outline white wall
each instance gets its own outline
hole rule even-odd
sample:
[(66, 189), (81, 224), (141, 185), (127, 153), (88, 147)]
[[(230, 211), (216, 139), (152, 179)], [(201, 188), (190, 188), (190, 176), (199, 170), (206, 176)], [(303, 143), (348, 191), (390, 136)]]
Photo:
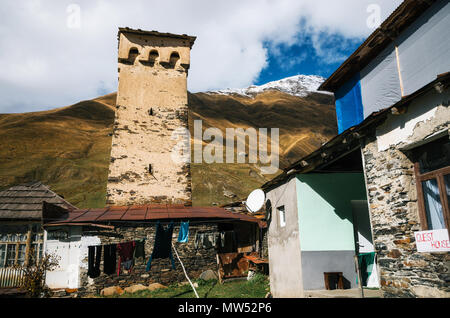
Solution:
[[(303, 289), (301, 256), (298, 221), (296, 178), (294, 178), (288, 182), (281, 185), (267, 193), (267, 199), (271, 201), (272, 207), (272, 216), (269, 226), (268, 237), (268, 241), (270, 281), (271, 292), (274, 298), (299, 298), (304, 296)], [(285, 208), (286, 226), (280, 227), (280, 217), (276, 209), (282, 206)]]
[(88, 246), (99, 245), (101, 240), (97, 237), (82, 237), (82, 227), (66, 227), (62, 229), (69, 232), (69, 238), (66, 240), (46, 240), (45, 247), (45, 252), (49, 254), (55, 253), (54, 254), (60, 257), (59, 267), (53, 271), (47, 272), (46, 279), (46, 284), (53, 289), (60, 289), (64, 288), (73, 289), (79, 288), (80, 282), (80, 268), (87, 268), (87, 263), (82, 261), (88, 256)]
[[(425, 126), (429, 123), (433, 122), (432, 126), (437, 127), (443, 125), (450, 120), (450, 108), (444, 104), (448, 105), (450, 98), (450, 90), (447, 89), (444, 93), (440, 94), (433, 90), (429, 93), (418, 98), (409, 105), (406, 113), (401, 115), (390, 115), (386, 121), (376, 129), (376, 133), (377, 137), (378, 151), (384, 151), (388, 149), (392, 146), (396, 146), (400, 144), (405, 145), (423, 140), (425, 134), (421, 133), (415, 138), (415, 133), (416, 129), (421, 129), (421, 126)], [(435, 133), (432, 129), (429, 134)]]

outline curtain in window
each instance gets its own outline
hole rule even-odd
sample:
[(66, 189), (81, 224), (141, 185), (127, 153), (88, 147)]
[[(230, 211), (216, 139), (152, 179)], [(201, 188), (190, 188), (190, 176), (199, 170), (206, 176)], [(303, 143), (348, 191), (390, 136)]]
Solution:
[(446, 228), (444, 220), (443, 209), (440, 198), (440, 194), (437, 181), (436, 179), (433, 179), (422, 182), (425, 201), (425, 205), (427, 214), (427, 218), (429, 230), (444, 229)]

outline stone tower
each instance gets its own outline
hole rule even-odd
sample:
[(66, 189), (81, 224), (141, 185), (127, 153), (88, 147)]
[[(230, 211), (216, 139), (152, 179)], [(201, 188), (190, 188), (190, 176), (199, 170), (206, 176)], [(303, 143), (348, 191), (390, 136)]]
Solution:
[(174, 162), (171, 157), (173, 147), (179, 142), (172, 137), (173, 132), (180, 127), (188, 128), (188, 111), (187, 78), (190, 61), (190, 51), (196, 38), (192, 36), (119, 28), (119, 84), (108, 182), (107, 187), (107, 205), (121, 206), (157, 203), (182, 204), (191, 204), (191, 181), (189, 164)]

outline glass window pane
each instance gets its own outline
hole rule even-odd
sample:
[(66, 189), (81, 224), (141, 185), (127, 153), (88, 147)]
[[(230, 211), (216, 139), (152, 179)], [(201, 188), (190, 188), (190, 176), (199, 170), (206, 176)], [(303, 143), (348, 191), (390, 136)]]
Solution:
[(15, 262), (16, 250), (16, 245), (14, 244), (8, 244), (7, 246), (6, 263), (6, 267), (10, 267), (14, 266)]
[(0, 268), (3, 268), (5, 264), (6, 250), (6, 246), (7, 245), (4, 244), (0, 245)]
[(425, 204), (428, 227), (429, 230), (440, 229), (446, 229), (443, 212), (443, 208), (441, 202), (439, 190), (438, 183), (436, 179), (432, 179), (427, 181), (422, 182)]
[(18, 264), (20, 265), (24, 265), (25, 261), (26, 249), (26, 244), (21, 244), (19, 245), (18, 258)]

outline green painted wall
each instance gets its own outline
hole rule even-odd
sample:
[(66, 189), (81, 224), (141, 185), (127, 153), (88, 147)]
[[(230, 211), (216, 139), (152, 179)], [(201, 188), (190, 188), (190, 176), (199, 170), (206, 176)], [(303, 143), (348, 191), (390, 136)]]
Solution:
[(299, 222), (300, 244), (302, 251), (332, 251), (353, 250), (355, 249), (351, 200), (367, 200), (364, 176), (362, 173), (334, 173), (330, 174), (313, 174), (297, 175), (297, 187)]

